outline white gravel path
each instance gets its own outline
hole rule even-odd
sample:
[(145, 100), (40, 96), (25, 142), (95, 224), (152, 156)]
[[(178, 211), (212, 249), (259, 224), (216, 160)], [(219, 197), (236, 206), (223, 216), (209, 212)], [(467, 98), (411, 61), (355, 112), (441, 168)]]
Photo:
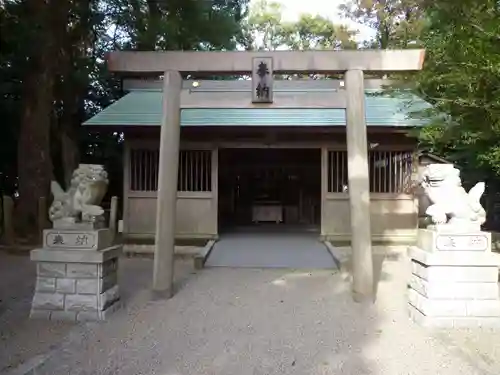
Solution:
[[(480, 338), (477, 342), (496, 339), (495, 333), (478, 331), (463, 334), (435, 333), (423, 329), (410, 322), (406, 315), (405, 284), (407, 263), (402, 260), (383, 262), (377, 303), (373, 305), (359, 305), (352, 302), (348, 285), (341, 274), (323, 270), (309, 273), (283, 270), (229, 269), (206, 269), (194, 275), (186, 267), (177, 274), (186, 275), (175, 298), (167, 301), (150, 301), (147, 290), (130, 295), (128, 307), (115, 315), (112, 320), (99, 324), (89, 324), (74, 332), (71, 339), (35, 374), (40, 375), (86, 374), (157, 375), (270, 375), (274, 374), (389, 375), (459, 375), (500, 374), (500, 363), (489, 363), (492, 345), (473, 355), (462, 347), (464, 337)], [(130, 281), (140, 274), (129, 272)], [(147, 270), (142, 262), (142, 272)]]
[[(65, 322), (59, 322), (28, 319), (31, 305), (36, 277), (35, 264), (30, 261), (28, 253), (13, 255), (0, 251), (0, 375), (20, 366), (25, 366), (30, 362), (38, 362), (38, 357), (42, 357), (47, 353), (56, 349), (71, 332), (73, 337), (78, 337), (87, 328), (83, 325)], [(126, 301), (133, 301), (140, 305), (139, 297), (140, 291), (149, 288), (151, 280), (151, 267), (152, 263), (150, 259), (132, 259), (122, 258), (120, 264), (120, 286), (122, 295)], [(177, 279), (180, 284), (191, 275), (193, 261), (188, 258), (177, 262)]]
[(70, 331), (75, 325), (63, 322), (49, 322), (37, 321), (28, 319), (36, 275), (35, 266), (30, 261), (28, 255), (9, 255), (0, 251), (0, 373), (17, 366), (33, 356), (40, 355), (54, 348)]

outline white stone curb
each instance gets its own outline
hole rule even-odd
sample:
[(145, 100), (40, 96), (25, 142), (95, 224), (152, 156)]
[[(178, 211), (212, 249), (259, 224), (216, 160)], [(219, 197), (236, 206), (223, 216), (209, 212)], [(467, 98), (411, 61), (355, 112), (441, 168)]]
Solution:
[(324, 244), (331, 255), (337, 267), (340, 271), (343, 271), (345, 267), (345, 263), (347, 262), (348, 258), (348, 256), (338, 248), (334, 246), (331, 242), (327, 241), (323, 241)]
[[(154, 254), (154, 245), (146, 244), (123, 244), (123, 254)], [(198, 255), (203, 248), (199, 247), (191, 246), (175, 246), (175, 255), (194, 256)]]
[(195, 267), (196, 269), (200, 269), (203, 268), (206, 261), (216, 242), (215, 240), (211, 240), (207, 242), (207, 243), (200, 251), (195, 257), (194, 261)]

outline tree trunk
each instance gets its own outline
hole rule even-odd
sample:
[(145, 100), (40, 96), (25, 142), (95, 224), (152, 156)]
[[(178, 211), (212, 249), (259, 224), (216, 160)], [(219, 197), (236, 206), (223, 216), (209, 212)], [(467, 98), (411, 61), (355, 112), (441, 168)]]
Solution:
[(17, 216), (20, 220), (18, 229), (24, 234), (29, 234), (36, 229), (37, 207), (38, 197), (47, 196), (49, 184), (52, 177), (52, 165), (50, 153), (50, 115), (52, 108), (52, 96), (51, 87), (54, 79), (46, 68), (39, 72), (33, 72), (26, 80), (26, 88), (24, 100), (24, 105), (18, 149), (19, 202)]
[[(92, 48), (94, 43), (92, 29), (92, 8), (94, 5), (94, 0), (78, 0), (74, 8), (78, 21), (74, 23), (72, 28), (68, 33), (64, 42), (64, 52), (61, 64), (62, 68), (61, 74), (63, 83), (62, 94), (63, 108), (61, 120), (60, 135), (61, 164), (66, 188), (69, 186), (73, 172), (76, 168), (79, 162), (80, 157), (79, 142), (79, 128), (85, 116), (84, 102), (88, 87), (89, 81), (89, 77), (88, 64), (82, 64), (88, 57), (88, 50)], [(75, 74), (74, 67), (79, 65), (78, 73)]]
[(80, 157), (79, 148), (76, 135), (71, 135), (68, 131), (64, 131), (61, 135), (61, 149), (62, 167), (64, 174), (65, 186), (66, 190), (70, 185), (71, 179), (74, 171), (78, 165)]
[(30, 70), (24, 82), (23, 103), (23, 110), (18, 149), (19, 203), (16, 216), (18, 233), (29, 237), (36, 235), (38, 198), (48, 195), (50, 182), (53, 177), (53, 172), (50, 149), (50, 128), (54, 103), (54, 86), (55, 78), (54, 69), (57, 63), (57, 58), (59, 50), (59, 36), (63, 34), (67, 24), (67, 10), (68, 2), (64, 0), (53, 0), (49, 1), (29, 0), (26, 5), (32, 18), (32, 24), (34, 29), (32, 43), (32, 53), (30, 57)]

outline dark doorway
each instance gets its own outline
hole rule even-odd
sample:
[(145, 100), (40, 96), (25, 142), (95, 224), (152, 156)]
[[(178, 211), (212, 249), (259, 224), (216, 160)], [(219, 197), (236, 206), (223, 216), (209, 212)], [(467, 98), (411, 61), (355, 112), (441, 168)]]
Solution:
[(219, 214), (220, 232), (242, 228), (281, 230), (295, 230), (300, 229), (315, 230), (319, 229), (321, 213), (321, 149), (294, 149), (261, 148), (257, 149), (219, 149), (219, 186)]

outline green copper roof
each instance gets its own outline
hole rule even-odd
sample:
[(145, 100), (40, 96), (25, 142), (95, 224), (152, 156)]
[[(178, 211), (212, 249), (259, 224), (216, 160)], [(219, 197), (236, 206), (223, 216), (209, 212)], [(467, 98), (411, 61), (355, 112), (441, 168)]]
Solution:
[[(190, 108), (181, 110), (181, 126), (346, 126), (345, 110), (340, 109), (306, 108), (243, 108), (239, 109), (219, 108), (200, 109)], [(161, 126), (162, 95), (161, 91), (132, 91), (84, 123), (84, 125), (101, 126)], [(366, 97), (366, 117), (368, 126), (382, 126), (399, 127), (421, 126), (425, 125), (424, 120), (410, 119), (408, 115), (411, 111), (428, 108), (430, 104), (412, 95), (407, 94), (397, 97), (383, 96), (367, 91)]]

